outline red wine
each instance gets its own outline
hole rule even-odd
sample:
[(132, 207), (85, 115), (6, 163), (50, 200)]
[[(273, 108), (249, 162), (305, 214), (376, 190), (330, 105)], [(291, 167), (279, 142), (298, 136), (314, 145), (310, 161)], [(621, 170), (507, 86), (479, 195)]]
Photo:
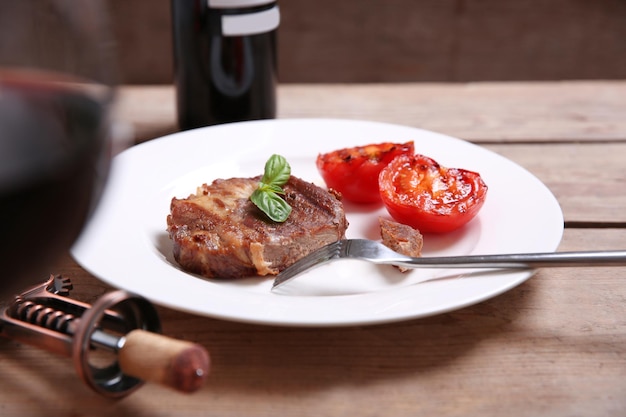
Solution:
[[(214, 124), (238, 121), (274, 118), (276, 114), (276, 87), (277, 81), (276, 32), (270, 21), (278, 25), (278, 8), (272, 1), (257, 1), (261, 6), (233, 8), (211, 8), (208, 0), (172, 0), (173, 37), (178, 120), (180, 129), (184, 130)], [(245, 27), (225, 34), (224, 22), (242, 17), (255, 24), (256, 19), (266, 26), (262, 29), (255, 28), (248, 34)], [(237, 3), (252, 4), (256, 2), (231, 2), (232, 7), (236, 7)]]
[(46, 279), (51, 264), (58, 255), (68, 250), (80, 231), (93, 205), (106, 175), (108, 159), (105, 137), (103, 105), (83, 90), (63, 84), (49, 82), (47, 77), (33, 78), (32, 74), (0, 73), (0, 216), (2, 223), (0, 246), (0, 295), (4, 298), (11, 293)]

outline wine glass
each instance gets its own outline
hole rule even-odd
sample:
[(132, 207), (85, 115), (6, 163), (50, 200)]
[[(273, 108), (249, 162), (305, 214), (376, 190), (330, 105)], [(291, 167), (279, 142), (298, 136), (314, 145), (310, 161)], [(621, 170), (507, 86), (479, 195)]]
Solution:
[(113, 50), (104, 5), (98, 0), (0, 0), (0, 302), (27, 286), (45, 281), (51, 266), (61, 254), (67, 251), (77, 236), (97, 201), (107, 175), (111, 149), (108, 114), (113, 95)]

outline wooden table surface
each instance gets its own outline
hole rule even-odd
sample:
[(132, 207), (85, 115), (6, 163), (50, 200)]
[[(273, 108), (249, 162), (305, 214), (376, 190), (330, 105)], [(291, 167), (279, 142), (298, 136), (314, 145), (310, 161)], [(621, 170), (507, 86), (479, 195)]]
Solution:
[[(237, 323), (188, 314), (158, 307), (165, 335), (204, 344), (213, 358), (212, 373), (202, 390), (188, 396), (151, 383), (121, 400), (108, 400), (89, 390), (76, 376), (71, 360), (7, 339), (0, 340), (0, 416), (10, 416), (290, 416), (626, 416), (626, 267), (598, 268), (541, 269), (532, 279), (500, 296), (466, 308), (427, 318), (382, 325), (339, 328), (289, 328)], [(563, 208), (566, 229), (559, 250), (626, 249), (626, 82), (592, 81), (582, 82), (436, 84), (280, 85), (278, 118), (332, 117), (383, 121), (429, 129), (475, 142), (524, 166), (549, 187)], [(173, 90), (170, 86), (133, 86), (120, 89), (117, 117), (141, 142), (176, 130)], [(74, 280), (73, 297), (91, 302), (112, 289), (81, 269), (68, 255), (58, 262), (58, 271)]]

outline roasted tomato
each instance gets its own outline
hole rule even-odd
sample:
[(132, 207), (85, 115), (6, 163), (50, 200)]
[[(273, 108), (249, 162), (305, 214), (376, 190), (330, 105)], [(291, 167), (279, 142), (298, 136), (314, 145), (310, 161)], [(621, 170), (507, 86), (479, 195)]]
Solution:
[(469, 222), (480, 210), (486, 198), (487, 187), (478, 173), (462, 169), (443, 167), (431, 158), (417, 154), (409, 156), (400, 156), (395, 159), (382, 170), (379, 179), (379, 187), (382, 200), (390, 215), (397, 221), (411, 226), (425, 233), (442, 233), (455, 230)]
[(379, 191), (378, 177), (382, 169), (395, 158), (400, 155), (414, 155), (414, 145), (412, 141), (403, 144), (395, 143), (384, 143), (340, 149), (329, 153), (318, 155), (316, 162), (317, 168), (328, 187), (340, 192), (346, 200), (357, 203), (380, 203), (381, 199)]

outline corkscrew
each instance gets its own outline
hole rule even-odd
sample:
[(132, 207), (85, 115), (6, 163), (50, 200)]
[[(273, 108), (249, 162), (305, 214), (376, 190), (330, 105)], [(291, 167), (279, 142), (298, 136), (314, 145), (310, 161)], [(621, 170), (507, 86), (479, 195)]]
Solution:
[(130, 394), (147, 381), (160, 383), (183, 392), (192, 392), (201, 387), (208, 374), (210, 362), (208, 352), (200, 345), (174, 339), (161, 335), (160, 321), (154, 306), (144, 298), (119, 290), (106, 294), (91, 305), (70, 299), (69, 295), (72, 285), (69, 279), (60, 275), (52, 276), (44, 283), (34, 287), (15, 297), (13, 301), (0, 307), (0, 335), (29, 344), (72, 359), (77, 374), (91, 389), (107, 397), (118, 398)]

